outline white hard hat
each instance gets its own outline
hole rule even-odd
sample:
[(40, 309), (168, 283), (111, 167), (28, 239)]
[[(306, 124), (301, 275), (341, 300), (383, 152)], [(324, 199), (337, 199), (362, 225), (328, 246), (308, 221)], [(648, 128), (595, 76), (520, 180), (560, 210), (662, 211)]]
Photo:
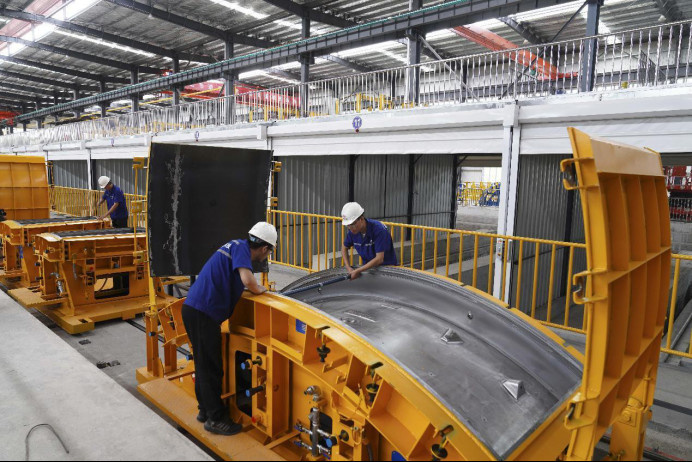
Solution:
[(266, 222), (258, 222), (250, 229), (249, 234), (251, 238), (255, 238), (260, 240), (269, 244), (273, 247), (275, 247), (277, 242), (277, 233), (276, 228), (272, 225)]
[(353, 223), (364, 214), (365, 210), (356, 202), (349, 202), (343, 206), (341, 215), (342, 219), (342, 224), (345, 226), (351, 225)]
[(105, 176), (101, 176), (98, 180), (98, 184), (101, 189), (105, 189), (105, 188), (108, 184), (111, 181), (109, 177)]

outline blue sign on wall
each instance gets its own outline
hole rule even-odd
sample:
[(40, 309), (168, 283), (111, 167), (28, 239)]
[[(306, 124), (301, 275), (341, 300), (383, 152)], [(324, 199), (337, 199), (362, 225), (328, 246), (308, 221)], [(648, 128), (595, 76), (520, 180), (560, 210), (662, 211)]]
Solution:
[(353, 128), (357, 131), (361, 128), (363, 122), (361, 117), (359, 116), (357, 116), (353, 118), (352, 124)]

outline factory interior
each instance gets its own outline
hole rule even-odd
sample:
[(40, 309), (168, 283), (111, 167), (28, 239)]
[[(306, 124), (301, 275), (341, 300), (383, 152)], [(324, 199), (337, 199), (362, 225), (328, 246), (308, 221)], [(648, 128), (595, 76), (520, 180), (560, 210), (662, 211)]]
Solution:
[(0, 460), (286, 460), (290, 461), (527, 460), (692, 460), (692, 0), (44, 0), (0, 0), (0, 391)]

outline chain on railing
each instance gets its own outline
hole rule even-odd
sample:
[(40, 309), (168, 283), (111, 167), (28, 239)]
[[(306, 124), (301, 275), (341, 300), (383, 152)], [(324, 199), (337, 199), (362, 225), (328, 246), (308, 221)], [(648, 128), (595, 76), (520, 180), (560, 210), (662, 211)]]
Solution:
[(307, 88), (303, 85), (284, 86), (255, 91), (244, 90), (235, 95), (68, 124), (0, 137), (0, 149), (8, 150), (12, 147), (84, 140), (176, 130), (185, 130), (262, 121), (324, 116), (481, 102), (520, 99), (579, 93), (590, 90), (582, 74), (590, 76), (591, 56), (595, 54), (593, 89), (599, 91), (619, 90), (627, 88), (661, 86), (689, 83), (692, 46), (692, 22), (680, 22), (581, 39), (543, 44), (436, 61), (427, 63), (310, 82)]

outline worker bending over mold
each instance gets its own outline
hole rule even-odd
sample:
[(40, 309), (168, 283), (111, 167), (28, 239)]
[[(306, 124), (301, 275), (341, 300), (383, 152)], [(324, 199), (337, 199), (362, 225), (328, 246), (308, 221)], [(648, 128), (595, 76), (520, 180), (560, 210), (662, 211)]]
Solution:
[(101, 176), (98, 180), (99, 187), (104, 191), (99, 200), (95, 203), (96, 210), (104, 201), (107, 202), (108, 211), (104, 214), (97, 217), (102, 220), (106, 218), (109, 214), (110, 216), (113, 228), (123, 228), (127, 227), (128, 217), (128, 211), (123, 192), (119, 187), (113, 184), (109, 177), (105, 176)]
[[(363, 272), (381, 265), (397, 265), (397, 260), (393, 245), (392, 237), (386, 225), (373, 219), (368, 219), (364, 216), (365, 210), (356, 202), (349, 202), (342, 208), (342, 223), (349, 230), (343, 242), (341, 251), (343, 260), (351, 280), (358, 278)], [(350, 264), (347, 250), (353, 246), (362, 259), (363, 265), (354, 269)]]
[(208, 259), (190, 290), (182, 308), (183, 321), (192, 347), (195, 364), (195, 393), (197, 398), (199, 411), (197, 420), (204, 423), (205, 430), (220, 435), (234, 435), (242, 430), (242, 425), (233, 421), (221, 398), (224, 370), (222, 362), (221, 324), (230, 318), (245, 287), (256, 296), (265, 292), (266, 288), (258, 284), (252, 272), (252, 263), (265, 261), (276, 246), (277, 232), (274, 226), (265, 222), (259, 222), (251, 228), (247, 239), (233, 240), (223, 245)]

